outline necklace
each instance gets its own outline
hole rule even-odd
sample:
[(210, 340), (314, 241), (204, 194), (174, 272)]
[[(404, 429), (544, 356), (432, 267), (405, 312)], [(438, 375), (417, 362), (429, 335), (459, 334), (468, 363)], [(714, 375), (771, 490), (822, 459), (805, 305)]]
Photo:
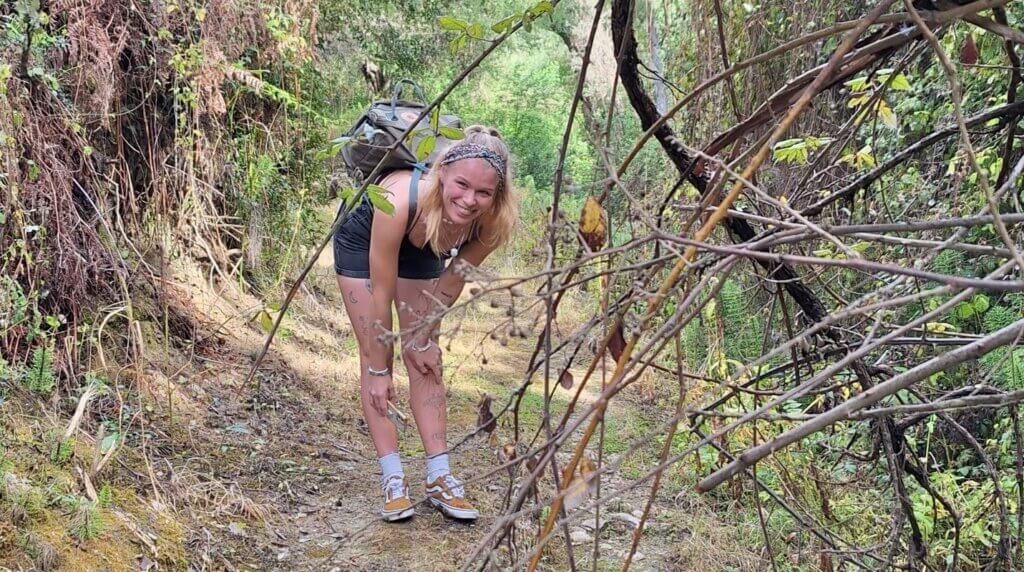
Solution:
[(475, 224), (475, 222), (467, 225), (461, 229), (461, 232), (457, 240), (452, 243), (452, 249), (456, 249), (462, 246), (471, 230)]

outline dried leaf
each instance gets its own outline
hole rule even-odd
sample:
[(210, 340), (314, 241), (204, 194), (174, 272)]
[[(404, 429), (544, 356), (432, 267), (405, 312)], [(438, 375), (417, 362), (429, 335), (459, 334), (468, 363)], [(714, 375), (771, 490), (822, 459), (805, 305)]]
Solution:
[(618, 361), (621, 357), (626, 346), (622, 324), (620, 323), (608, 344), (608, 348), (615, 360)]
[(568, 512), (582, 505), (587, 499), (589, 495), (588, 488), (581, 477), (576, 476), (569, 482), (565, 488), (566, 492), (563, 503)]
[(574, 384), (574, 378), (571, 372), (567, 369), (561, 373), (559, 379), (559, 383), (564, 389), (568, 390), (572, 388)]
[(968, 35), (962, 48), (960, 54), (960, 62), (965, 65), (972, 65), (977, 63), (978, 57), (978, 50), (974, 42), (972, 35)]
[(604, 211), (596, 200), (592, 197), (588, 197), (584, 205), (580, 218), (579, 229), (581, 233), (591, 250), (596, 251), (601, 249), (605, 242), (607, 232), (604, 217)]
[[(527, 470), (531, 473), (535, 470), (539, 462), (536, 455), (535, 455), (526, 460), (526, 464)], [(543, 477), (543, 472), (538, 476), (538, 480)]]
[(588, 457), (583, 457), (580, 461), (579, 471), (582, 476), (588, 477), (596, 471), (596, 469), (593, 464)]
[(492, 433), (496, 427), (496, 420), (491, 410), (492, 398), (489, 394), (483, 394), (478, 404), (478, 412), (477, 427), (488, 433)]
[(596, 468), (587, 456), (581, 459), (579, 472), (581, 477), (585, 480), (591, 479), (586, 483), (590, 495), (596, 494), (597, 484), (597, 478), (589, 479), (596, 472)]
[(595, 473), (596, 469), (588, 457), (584, 456), (581, 460), (579, 465), (578, 474), (573, 477), (565, 488), (567, 492), (564, 501), (567, 510), (571, 510), (581, 505), (589, 498), (596, 493), (597, 480), (589, 478)]

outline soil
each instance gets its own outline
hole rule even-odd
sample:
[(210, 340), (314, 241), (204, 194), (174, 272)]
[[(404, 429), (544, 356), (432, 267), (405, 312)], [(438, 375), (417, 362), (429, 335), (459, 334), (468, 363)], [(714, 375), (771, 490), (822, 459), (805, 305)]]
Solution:
[[(264, 303), (229, 286), (213, 287), (199, 270), (177, 261), (165, 283), (164, 297), (176, 316), (187, 316), (198, 326), (189, 339), (149, 344), (151, 359), (138, 379), (149, 403), (147, 423), (153, 434), (147, 446), (149, 478), (135, 468), (134, 496), (124, 493), (113, 504), (124, 522), (90, 543), (63, 548), (61, 561), (72, 568), (83, 550), (93, 552), (100, 568), (138, 570), (159, 562), (161, 569), (304, 570), (456, 570), (467, 564), (469, 555), (493, 527), (503, 507), (511, 476), (505, 471), (475, 481), (500, 464), (499, 451), (514, 438), (509, 416), (501, 417), (494, 434), (462, 439), (476, 429), (478, 402), (485, 393), (493, 395), (495, 413), (519, 385), (534, 342), (532, 338), (493, 341), (488, 334), (506, 315), (501, 305), (480, 304), (461, 318), (459, 335), (445, 345), (450, 443), (462, 442), (452, 454), (453, 467), (482, 516), (472, 525), (449, 520), (425, 504), (418, 504), (414, 518), (402, 523), (385, 523), (377, 517), (382, 498), (378, 483), (379, 470), (359, 405), (356, 348), (333, 277), (330, 254), (326, 253), (301, 289), (271, 349), (251, 383), (244, 380), (266, 337), (255, 316)], [(665, 477), (632, 570), (706, 570), (709, 561), (718, 569), (757, 569), (758, 558), (737, 545), (743, 532), (720, 521), (708, 505), (677, 480)], [(575, 510), (570, 523), (576, 565), (586, 569), (620, 569), (650, 488), (637, 488), (603, 506), (597, 567), (591, 564), (594, 553), (594, 511)], [(673, 396), (672, 384), (654, 381), (614, 402), (609, 412), (605, 460), (616, 458), (640, 430), (633, 424), (672, 409), (650, 407), (651, 400)], [(414, 502), (423, 499), (424, 453), (410, 414), (410, 425), (400, 437), (400, 447)], [(538, 428), (543, 380), (538, 377), (524, 399), (520, 453)], [(514, 529), (519, 560), (532, 547), (538, 527), (538, 515), (522, 517)], [(563, 535), (545, 553), (542, 570), (569, 569)], [(399, 408), (409, 413), (405, 380), (400, 368), (396, 376)], [(603, 491), (614, 490), (629, 480), (618, 472), (601, 480)], [(498, 568), (508, 565), (510, 548), (506, 542), (494, 554)], [(582, 395), (583, 406), (593, 402), (601, 380), (597, 377)], [(560, 414), (571, 391), (555, 389), (554, 408)], [(541, 500), (553, 493), (550, 473), (539, 484)], [(567, 310), (558, 325), (563, 332), (573, 331), (573, 314)], [(177, 526), (158, 526), (157, 509)], [(127, 466), (140, 467), (140, 458), (125, 456)], [(155, 540), (156, 551), (138, 540), (144, 536)], [(657, 450), (643, 452), (650, 467)]]

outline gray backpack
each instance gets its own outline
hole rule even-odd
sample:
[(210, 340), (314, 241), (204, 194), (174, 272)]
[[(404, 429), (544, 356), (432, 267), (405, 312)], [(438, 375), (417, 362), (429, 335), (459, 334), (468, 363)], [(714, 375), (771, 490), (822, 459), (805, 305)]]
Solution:
[[(379, 100), (372, 103), (369, 108), (343, 136), (332, 141), (335, 151), (339, 149), (344, 165), (354, 180), (361, 181), (373, 171), (382, 160), (389, 149), (429, 105), (421, 89), (414, 81), (403, 79), (396, 83), (390, 100)], [(454, 115), (441, 115), (436, 108), (433, 113), (423, 118), (411, 132), (412, 137), (404, 140), (384, 162), (380, 175), (392, 170), (416, 168), (427, 170), (448, 146), (451, 140), (462, 139), (461, 120)], [(411, 85), (419, 101), (399, 99), (403, 84)]]

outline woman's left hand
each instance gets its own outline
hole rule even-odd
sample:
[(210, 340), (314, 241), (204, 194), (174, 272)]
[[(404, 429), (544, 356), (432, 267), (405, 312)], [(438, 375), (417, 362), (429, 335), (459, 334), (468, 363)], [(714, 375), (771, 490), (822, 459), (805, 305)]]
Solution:
[(430, 341), (429, 346), (421, 351), (416, 349), (417, 344), (413, 344), (405, 350), (411, 367), (424, 376), (428, 378), (432, 376), (434, 381), (440, 384), (442, 381), (442, 353), (440, 348), (435, 342)]

